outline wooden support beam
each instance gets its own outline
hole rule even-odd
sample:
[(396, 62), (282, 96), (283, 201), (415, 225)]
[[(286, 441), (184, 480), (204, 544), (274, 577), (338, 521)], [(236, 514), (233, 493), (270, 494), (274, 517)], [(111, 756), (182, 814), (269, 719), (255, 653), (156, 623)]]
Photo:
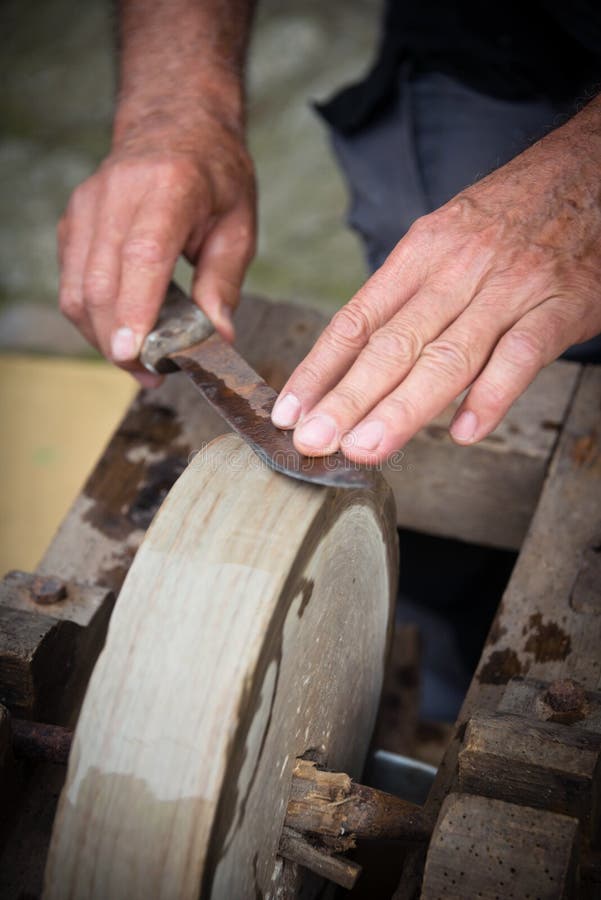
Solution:
[[(445, 798), (452, 789), (457, 773), (457, 761), (466, 724), (473, 715), (491, 713), (499, 708), (507, 684), (518, 675), (550, 684), (557, 680), (573, 679), (588, 692), (598, 692), (600, 682), (601, 610), (601, 582), (592, 582), (586, 577), (587, 590), (574, 593), (575, 584), (585, 584), (584, 570), (589, 571), (590, 553), (601, 545), (601, 441), (601, 368), (592, 366), (584, 369), (551, 465), (534, 519), (488, 637), (482, 656), (456, 724), (455, 735), (441, 765), (425, 810), (435, 825)], [(419, 850), (408, 854), (395, 900), (408, 900), (418, 895), (426, 855)]]

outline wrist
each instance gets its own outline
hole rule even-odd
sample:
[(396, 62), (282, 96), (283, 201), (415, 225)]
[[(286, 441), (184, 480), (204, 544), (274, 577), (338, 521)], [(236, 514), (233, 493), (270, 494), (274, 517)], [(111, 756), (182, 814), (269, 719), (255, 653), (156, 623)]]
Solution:
[(135, 85), (125, 85), (119, 93), (113, 126), (113, 150), (152, 133), (155, 138), (162, 136), (167, 140), (175, 136), (183, 143), (190, 139), (196, 141), (199, 135), (214, 127), (225, 129), (243, 141), (245, 132), (244, 91), (241, 79), (232, 73), (210, 68), (198, 73), (195, 78), (191, 78), (189, 72), (185, 81), (180, 82), (173, 76), (157, 85), (147, 84), (139, 88)]

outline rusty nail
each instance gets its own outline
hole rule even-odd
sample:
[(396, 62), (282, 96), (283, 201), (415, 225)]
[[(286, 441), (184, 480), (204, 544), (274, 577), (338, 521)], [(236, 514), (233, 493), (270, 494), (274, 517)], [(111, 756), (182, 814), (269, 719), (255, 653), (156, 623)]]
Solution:
[(33, 580), (31, 586), (31, 594), (34, 601), (41, 605), (49, 605), (63, 600), (67, 595), (67, 589), (65, 583), (58, 578), (53, 576), (36, 576)]
[(586, 704), (586, 697), (584, 689), (580, 684), (571, 679), (557, 680), (550, 685), (544, 697), (545, 701), (552, 710), (559, 713), (572, 713), (585, 710)]

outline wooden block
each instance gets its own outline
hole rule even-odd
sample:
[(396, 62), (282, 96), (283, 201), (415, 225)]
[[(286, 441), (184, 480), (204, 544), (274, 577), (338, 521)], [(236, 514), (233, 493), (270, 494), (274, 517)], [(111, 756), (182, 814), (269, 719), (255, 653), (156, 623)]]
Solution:
[(557, 682), (552, 683), (536, 679), (518, 677), (510, 680), (505, 689), (498, 708), (500, 712), (510, 713), (535, 720), (563, 722), (565, 724), (577, 724), (579, 729), (601, 733), (601, 693), (581, 689), (581, 700), (568, 708), (563, 704), (554, 703), (548, 692)]
[(74, 720), (94, 664), (103, 642), (114, 602), (114, 594), (106, 588), (71, 581), (64, 582), (59, 578), (12, 570), (0, 581), (0, 621), (6, 622), (3, 640), (4, 655), (0, 664), (0, 697), (19, 716), (60, 724), (71, 724)]
[(460, 790), (569, 815), (581, 821), (583, 833), (594, 841), (598, 838), (601, 795), (601, 736), (578, 728), (550, 722), (535, 722), (506, 713), (492, 713), (487, 715), (481, 714), (471, 719), (466, 729), (463, 748), (459, 754), (457, 783)]
[(576, 897), (578, 821), (573, 818), (478, 796), (450, 794), (443, 803), (428, 852), (420, 900), (505, 900), (511, 898), (538, 900), (560, 900)]
[(0, 607), (0, 702), (9, 708), (13, 714), (21, 717), (52, 721), (60, 704), (60, 694), (67, 683), (74, 658), (79, 627), (70, 622), (61, 622), (48, 616)]

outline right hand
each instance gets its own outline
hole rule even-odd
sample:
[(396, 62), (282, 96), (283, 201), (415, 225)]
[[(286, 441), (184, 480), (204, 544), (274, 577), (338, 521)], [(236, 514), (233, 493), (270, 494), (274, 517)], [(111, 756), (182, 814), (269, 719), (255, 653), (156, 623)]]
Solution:
[(178, 116), (147, 115), (115, 137), (112, 151), (97, 171), (74, 191), (58, 227), (59, 260), (61, 269), (60, 308), (91, 344), (107, 358), (133, 374), (143, 386), (155, 386), (161, 379), (146, 371), (137, 360), (143, 340), (153, 326), (178, 257), (182, 252), (195, 268), (191, 295), (226, 339), (234, 339), (231, 313), (238, 303), (241, 285), (255, 248), (255, 183), (252, 163), (245, 147), (241, 132), (209, 113), (197, 114), (195, 123), (189, 109)]

